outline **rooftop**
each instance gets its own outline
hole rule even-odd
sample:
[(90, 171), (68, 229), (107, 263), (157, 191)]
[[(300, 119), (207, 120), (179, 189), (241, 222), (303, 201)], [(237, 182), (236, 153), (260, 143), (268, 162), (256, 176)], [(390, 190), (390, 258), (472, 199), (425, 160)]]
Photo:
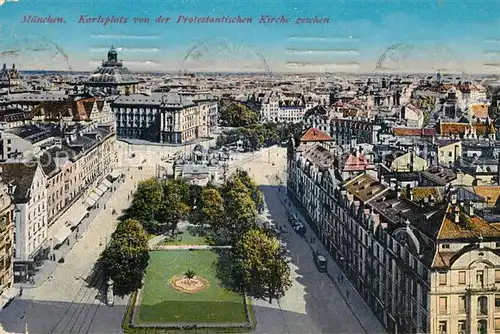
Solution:
[(305, 131), (300, 139), (300, 142), (319, 142), (332, 141), (332, 138), (322, 131), (318, 129), (314, 128), (309, 128), (309, 129)]

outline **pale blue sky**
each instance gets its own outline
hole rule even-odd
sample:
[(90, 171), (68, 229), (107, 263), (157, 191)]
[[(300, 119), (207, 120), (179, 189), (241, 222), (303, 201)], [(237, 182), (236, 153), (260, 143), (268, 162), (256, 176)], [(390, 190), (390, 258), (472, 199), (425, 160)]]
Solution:
[[(433, 71), (437, 69), (499, 73), (500, 59), (500, 2), (496, 0), (473, 1), (427, 0), (408, 1), (398, 0), (387, 1), (375, 0), (315, 1), (281, 0), (227, 1), (215, 0), (162, 0), (115, 1), (103, 0), (79, 1), (47, 0), (21, 0), (14, 3), (7, 3), (0, 7), (1, 27), (1, 52), (12, 51), (2, 54), (5, 62), (17, 61), (20, 68), (41, 69), (62, 69), (89, 70), (97, 65), (90, 60), (103, 59), (107, 48), (112, 44), (122, 49), (120, 56), (131, 69), (175, 70), (183, 67), (205, 69), (263, 69), (262, 58), (266, 60), (271, 71), (279, 71), (296, 69), (373, 71), (385, 50), (392, 46), (392, 50), (381, 64), (384, 70)], [(238, 16), (253, 17), (253, 24), (175, 24), (177, 16)], [(99, 16), (127, 16), (130, 23), (105, 25), (99, 24), (77, 24), (80, 15)], [(66, 18), (67, 24), (21, 24), (24, 15), (53, 16)], [(284, 15), (290, 18), (291, 24), (258, 25), (260, 15)], [(293, 23), (297, 17), (329, 17), (330, 24), (297, 25)], [(153, 22), (160, 15), (173, 18), (169, 24), (135, 24), (132, 17), (150, 17)], [(200, 45), (184, 63), (182, 59), (195, 45)], [(305, 63), (314, 63), (313, 67), (300, 67)]]

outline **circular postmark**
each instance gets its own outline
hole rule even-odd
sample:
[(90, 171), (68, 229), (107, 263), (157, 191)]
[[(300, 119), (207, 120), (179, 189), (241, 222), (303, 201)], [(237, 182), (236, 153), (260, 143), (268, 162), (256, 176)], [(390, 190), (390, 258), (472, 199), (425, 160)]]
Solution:
[(191, 294), (197, 293), (208, 288), (210, 286), (210, 282), (204, 278), (199, 276), (195, 276), (191, 278), (184, 276), (177, 275), (172, 277), (169, 282), (172, 287), (176, 290), (180, 292)]
[(2, 63), (15, 63), (17, 67), (26, 70), (72, 70), (68, 54), (64, 50), (61, 46), (52, 40), (43, 36), (34, 34), (26, 35), (19, 35), (13, 31), (12, 36), (4, 36), (3, 40), (0, 45), (0, 56)]
[(259, 52), (249, 45), (241, 42), (220, 38), (211, 41), (201, 42), (194, 45), (187, 50), (183, 56), (180, 66), (182, 72), (253, 72), (271, 74), (269, 65), (263, 54)]
[(378, 59), (374, 71), (377, 72), (392, 72), (397, 73), (399, 72), (430, 73), (442, 71), (448, 73), (457, 73), (464, 74), (463, 61), (453, 49), (446, 44), (434, 43), (396, 43), (387, 48)]

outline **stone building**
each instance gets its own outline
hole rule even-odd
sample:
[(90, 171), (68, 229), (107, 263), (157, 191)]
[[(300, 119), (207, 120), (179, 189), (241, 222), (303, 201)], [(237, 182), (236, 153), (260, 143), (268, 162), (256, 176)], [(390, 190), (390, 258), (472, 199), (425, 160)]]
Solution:
[(136, 94), (127, 96), (121, 96), (114, 101), (111, 106), (116, 116), (117, 134), (119, 138), (138, 139), (162, 143), (181, 144), (199, 138), (208, 137), (213, 131), (217, 125), (218, 109), (218, 101), (216, 97), (208, 94), (199, 95), (176, 93), (151, 93), (151, 95)]
[(139, 82), (139, 81), (136, 77), (127, 67), (123, 66), (122, 61), (118, 60), (118, 54), (113, 45), (109, 51), (108, 50), (107, 61), (102, 61), (102, 66), (97, 69), (84, 83), (85, 88), (94, 93), (99, 92), (109, 95), (121, 95), (136, 94)]
[(0, 71), (0, 88), (8, 88), (19, 85), (19, 84), (20, 77), (14, 63), (12, 66), (12, 68), (8, 69), (6, 64), (4, 63), (2, 68)]
[(13, 281), (13, 233), (14, 229), (13, 222), (13, 207), (11, 202), (11, 198), (13, 188), (4, 182), (0, 182), (0, 250), (1, 248), (0, 257), (0, 306), (2, 307), (13, 298), (13, 291), (12, 287)]
[(397, 182), (387, 181), (374, 171), (365, 170), (344, 180), (333, 163), (336, 155), (325, 142), (299, 142), (297, 146), (291, 141), (288, 151), (288, 166), (287, 188), (289, 196), (307, 221), (318, 238), (325, 246), (374, 313), (391, 333), (492, 333), (500, 330), (500, 296), (495, 293), (500, 287), (500, 260), (497, 255), (500, 244), (500, 231), (494, 223), (487, 222), (475, 212), (475, 196), (446, 187), (439, 202), (435, 196), (414, 196), (411, 186), (402, 189)]
[(15, 281), (24, 280), (34, 272), (35, 266), (44, 260), (47, 256), (50, 250), (50, 246), (47, 241), (48, 237), (47, 194), (47, 181), (42, 169), (38, 163), (31, 164), (17, 163), (0, 163), (1, 171), (1, 176), (4, 181), (14, 185), (13, 197), (14, 211), (14, 277)]

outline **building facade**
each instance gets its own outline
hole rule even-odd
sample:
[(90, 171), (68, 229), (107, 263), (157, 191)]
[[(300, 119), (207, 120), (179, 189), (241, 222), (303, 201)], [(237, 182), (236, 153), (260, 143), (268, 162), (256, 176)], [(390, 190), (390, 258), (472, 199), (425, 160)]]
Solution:
[(500, 230), (475, 213), (476, 203), (471, 201), (469, 196), (457, 197), (457, 191), (447, 186), (441, 202), (433, 196), (414, 196), (411, 185), (402, 190), (396, 180), (385, 180), (374, 171), (362, 171), (343, 180), (329, 161), (333, 161), (334, 155), (324, 143), (310, 143), (291, 144), (288, 149), (288, 167), (287, 187), (289, 196), (314, 231), (374, 313), (391, 333), (492, 333), (500, 331), (500, 294), (496, 293), (500, 283), (500, 260), (496, 252), (500, 244)]
[(14, 212), (14, 233), (13, 237), (14, 247), (14, 273), (15, 279), (25, 278), (33, 267), (47, 256), (50, 246), (47, 242), (48, 234), (47, 203), (47, 182), (46, 177), (40, 165), (36, 162), (32, 164), (16, 163), (6, 163), (0, 164), (2, 171), (2, 179), (14, 186), (13, 198)]
[(10, 197), (13, 189), (3, 182), (1, 182), (0, 185), (0, 262), (0, 306), (4, 305), (12, 298), (11, 294), (13, 281), (13, 233), (14, 229), (13, 220), (13, 208)]
[(218, 114), (218, 103), (216, 97), (209, 95), (197, 95), (177, 93), (151, 93), (151, 95), (139, 95), (121, 96), (114, 101), (111, 106), (116, 116), (117, 128), (117, 134), (119, 138), (138, 139), (162, 143), (181, 144), (199, 138), (208, 137), (216, 127)]

